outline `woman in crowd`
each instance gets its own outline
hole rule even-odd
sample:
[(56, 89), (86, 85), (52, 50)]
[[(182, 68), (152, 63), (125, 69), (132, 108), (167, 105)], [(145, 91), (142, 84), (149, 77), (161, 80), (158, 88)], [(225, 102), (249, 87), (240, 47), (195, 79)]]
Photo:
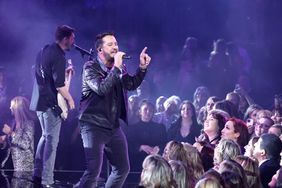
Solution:
[(187, 142), (191, 144), (195, 143), (195, 137), (199, 136), (200, 134), (200, 127), (197, 122), (196, 117), (195, 109), (192, 103), (187, 100), (186, 100), (181, 103), (180, 108), (180, 112), (181, 116), (173, 123), (168, 131), (168, 140), (172, 140), (182, 142)]
[(197, 120), (199, 124), (204, 125), (204, 123), (207, 118), (208, 114), (213, 108), (214, 104), (220, 100), (218, 97), (214, 96), (210, 97), (209, 97), (204, 107), (201, 108), (199, 113), (197, 117)]
[(155, 104), (156, 112), (156, 113), (160, 113), (164, 111), (165, 111), (164, 104), (164, 103), (167, 99), (167, 98), (163, 96), (159, 96), (156, 100)]
[(237, 162), (242, 166), (245, 171), (246, 177), (247, 177), (247, 181), (249, 188), (262, 188), (261, 182), (259, 174), (259, 170), (258, 163), (250, 158), (246, 156), (240, 155), (236, 157), (235, 160)]
[(247, 109), (244, 115), (244, 120), (248, 120), (246, 119), (250, 118), (254, 120), (256, 120), (256, 116), (258, 111), (262, 110), (262, 107), (256, 104), (251, 104)]
[(190, 183), (189, 182), (186, 168), (184, 164), (181, 161), (171, 160), (170, 159), (169, 163), (171, 167), (173, 174), (174, 179), (176, 182), (178, 188), (187, 188), (192, 186), (188, 184)]
[(239, 118), (239, 116), (238, 111), (233, 103), (229, 101), (225, 100), (221, 100), (221, 101), (216, 102), (214, 105), (213, 109), (216, 109), (224, 111), (228, 113), (230, 117), (234, 117)]
[(199, 180), (195, 186), (195, 188), (223, 188), (223, 187), (216, 179), (210, 178), (204, 178), (200, 180), (200, 182)]
[(194, 93), (193, 98), (193, 104), (195, 107), (196, 114), (198, 114), (200, 110), (206, 103), (206, 102), (210, 95), (209, 92), (208, 88), (203, 86), (201, 86), (197, 88)]
[(193, 170), (192, 175), (198, 180), (200, 179), (204, 172), (203, 164), (199, 153), (196, 148), (191, 145), (192, 144), (187, 143), (183, 143), (183, 146), (186, 152), (186, 159), (187, 163)]
[(197, 140), (193, 146), (197, 148), (197, 149), (200, 153), (203, 163), (205, 170), (207, 170), (213, 167), (213, 159), (214, 149), (215, 147), (218, 143), (221, 138), (221, 132), (226, 122), (225, 117), (217, 110), (211, 110), (204, 124), (204, 130), (203, 128), (204, 133), (199, 136), (196, 140)]
[(183, 162), (183, 163), (187, 169), (187, 173), (189, 178), (189, 180), (188, 184), (194, 186), (197, 181), (202, 175), (204, 171), (202, 164), (202, 162), (198, 152), (197, 151), (193, 146), (187, 143), (182, 144), (182, 143), (174, 141), (170, 141), (166, 146), (164, 150), (163, 157), (167, 160), (177, 160)]
[(222, 135), (221, 137), (225, 139), (229, 139), (233, 140), (238, 143), (241, 149), (242, 154), (244, 150), (244, 146), (247, 145), (248, 141), (248, 130), (246, 125), (242, 120), (234, 118), (230, 118), (226, 123), (224, 129), (221, 131)]
[(164, 107), (164, 111), (157, 113), (154, 115), (153, 120), (155, 122), (165, 125), (167, 131), (169, 129), (173, 121), (174, 122), (179, 116), (178, 111), (181, 101), (180, 97), (174, 95), (165, 100), (165, 101), (163, 105)]
[(143, 169), (141, 174), (140, 187), (147, 188), (175, 188), (177, 187), (175, 182), (173, 178), (173, 175), (172, 170), (169, 164), (165, 159), (158, 155), (150, 155), (145, 158), (143, 165), (142, 164)]
[(213, 179), (218, 182), (219, 182), (220, 185), (224, 188), (224, 182), (222, 178), (220, 173), (217, 171), (213, 169), (209, 169), (211, 170), (206, 171), (201, 178), (202, 179), (208, 178), (209, 179)]
[(16, 171), (33, 171), (34, 139), (34, 121), (35, 116), (29, 109), (29, 100), (24, 97), (18, 96), (12, 99), (10, 109), (14, 118), (14, 124), (10, 125), (5, 124), (2, 131), (7, 135), (5, 141), (10, 142), (11, 146), (11, 152), (14, 169)]
[(228, 139), (221, 139), (217, 146), (215, 147), (214, 154), (214, 162), (213, 160), (214, 165), (214, 169), (217, 170), (219, 169), (219, 166), (222, 161), (229, 159), (235, 159), (236, 156), (240, 155), (240, 147), (234, 140)]
[(248, 132), (251, 138), (253, 136), (256, 122), (257, 117), (256, 119), (256, 116), (257, 112), (262, 109), (259, 105), (255, 104), (253, 104), (249, 106), (246, 111), (244, 115), (244, 120), (246, 123), (248, 130)]
[(242, 180), (242, 182), (241, 187), (244, 188), (248, 188), (247, 178), (244, 170), (242, 166), (234, 160), (229, 159), (222, 161), (220, 164), (218, 171), (222, 174), (223, 172), (230, 171), (235, 173), (239, 175), (241, 180)]
[(253, 153), (255, 148), (255, 144), (259, 139), (259, 137), (254, 137), (250, 139), (248, 143), (244, 148), (245, 148), (245, 151), (244, 156), (246, 156), (252, 159), (253, 160), (257, 161), (258, 160), (254, 157)]
[(221, 173), (221, 175), (224, 181), (225, 187), (226, 188), (247, 188), (242, 186), (243, 185), (243, 181), (240, 175), (234, 171), (225, 171)]

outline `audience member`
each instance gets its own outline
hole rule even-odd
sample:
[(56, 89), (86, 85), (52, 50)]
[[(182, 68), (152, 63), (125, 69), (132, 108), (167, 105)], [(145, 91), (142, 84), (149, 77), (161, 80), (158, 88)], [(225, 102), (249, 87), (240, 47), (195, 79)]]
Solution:
[(231, 159), (235, 159), (236, 156), (240, 155), (240, 147), (235, 141), (228, 139), (221, 139), (219, 143), (215, 148), (214, 155), (214, 169), (218, 170), (220, 163), (224, 160)]
[(264, 116), (266, 117), (262, 117), (258, 119), (257, 119), (255, 127), (255, 136), (259, 136), (259, 138), (262, 134), (267, 133), (268, 133), (269, 128), (274, 124), (273, 120), (269, 117), (268, 117)]
[(193, 146), (197, 148), (197, 149), (200, 153), (203, 163), (205, 171), (213, 167), (213, 163), (214, 149), (215, 147), (218, 143), (221, 138), (221, 132), (226, 122), (225, 118), (216, 110), (211, 110), (213, 111), (210, 111), (206, 121), (205, 122), (203, 131), (204, 131), (196, 140), (196, 141)]
[(154, 113), (154, 105), (147, 100), (143, 100), (140, 104), (139, 111), (139, 122), (133, 125), (128, 128), (127, 135), (129, 154), (130, 159), (131, 163), (130, 165), (132, 171), (141, 171), (141, 165), (145, 157), (149, 154), (157, 154), (161, 148), (163, 150), (167, 141), (166, 133), (165, 128), (163, 125), (153, 122), (152, 120)]
[(13, 162), (14, 170), (17, 171), (28, 171), (32, 172), (34, 163), (34, 126), (35, 114), (29, 110), (30, 101), (24, 97), (18, 96), (11, 100), (11, 104), (10, 108), (13, 116), (14, 116), (14, 124), (10, 125), (5, 124), (2, 130), (6, 135), (4, 141), (10, 142), (11, 148), (11, 153)]
[(258, 163), (250, 158), (246, 156), (240, 155), (236, 157), (235, 160), (237, 162), (242, 166), (245, 171), (245, 172), (247, 179), (248, 187), (251, 188), (262, 188), (261, 182), (259, 174), (259, 170)]
[(168, 140), (173, 140), (181, 142), (187, 142), (191, 144), (193, 144), (195, 140), (195, 136), (196, 137), (200, 135), (200, 129), (201, 129), (197, 122), (196, 117), (195, 109), (192, 103), (186, 100), (181, 103), (180, 108), (180, 117), (173, 123), (172, 124), (168, 131)]
[(254, 157), (253, 153), (254, 155), (255, 142), (256, 144), (259, 139), (259, 137), (255, 137), (257, 136), (253, 137), (249, 140), (248, 144), (244, 147), (245, 149), (244, 157), (245, 156), (250, 157), (252, 159), (256, 161), (258, 160)]
[(156, 101), (155, 105), (156, 111), (156, 113), (159, 113), (165, 111), (164, 104), (164, 103), (167, 98), (163, 96), (161, 96), (157, 98)]
[(181, 161), (171, 160), (170, 159), (169, 163), (171, 167), (173, 174), (174, 179), (176, 182), (177, 188), (185, 188), (192, 187), (192, 185), (189, 185), (189, 181), (187, 171), (185, 166)]
[(221, 137), (225, 139), (229, 139), (233, 140), (238, 143), (241, 149), (241, 150), (243, 154), (244, 148), (244, 146), (247, 145), (248, 141), (248, 132), (247, 127), (243, 121), (239, 119), (234, 118), (230, 118), (226, 123), (224, 129), (221, 131), (222, 135)]
[(174, 95), (174, 96), (169, 97), (164, 103), (164, 109), (166, 109), (162, 112), (156, 113), (153, 118), (153, 122), (154, 121), (161, 124), (165, 125), (167, 131), (170, 127), (172, 122), (174, 122), (178, 117), (178, 111), (181, 101), (181, 99), (177, 96)]
[(259, 163), (259, 168), (261, 180), (262, 184), (264, 188), (268, 187), (268, 183), (270, 182), (272, 177), (280, 167), (280, 154), (282, 147), (282, 143), (280, 139), (276, 135), (270, 134), (263, 134), (255, 145), (254, 154)]
[(143, 163), (142, 165), (143, 169), (141, 175), (140, 186), (146, 188), (177, 188), (176, 184), (173, 178), (173, 175), (172, 170), (168, 162), (160, 156), (156, 155), (150, 155), (145, 158)]

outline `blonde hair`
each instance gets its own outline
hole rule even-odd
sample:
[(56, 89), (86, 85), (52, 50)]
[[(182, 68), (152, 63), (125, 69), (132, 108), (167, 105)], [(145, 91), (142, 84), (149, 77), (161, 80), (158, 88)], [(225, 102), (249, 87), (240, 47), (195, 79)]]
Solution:
[(222, 188), (222, 186), (216, 179), (210, 178), (203, 178), (205, 179), (201, 179), (200, 182), (199, 180), (195, 186), (195, 188)]
[(214, 153), (214, 163), (220, 164), (223, 160), (229, 159), (233, 159), (241, 153), (240, 151), (240, 147), (235, 141), (228, 139), (221, 139), (219, 143), (216, 147)]
[(233, 160), (228, 159), (221, 162), (219, 169), (219, 171), (221, 174), (227, 171), (233, 172), (239, 175), (241, 179), (242, 183), (242, 185), (241, 183), (242, 188), (248, 188), (247, 179), (245, 172), (243, 168), (240, 164)]
[(169, 163), (171, 167), (173, 174), (174, 180), (176, 181), (177, 187), (178, 188), (187, 188), (188, 186), (188, 180), (187, 171), (185, 165), (180, 161), (170, 160)]
[(184, 158), (186, 158), (186, 151), (185, 151), (182, 143), (175, 141), (172, 141), (168, 142), (165, 148), (164, 156), (165, 154), (166, 156), (164, 157), (168, 160), (174, 160), (183, 161)]
[(198, 180), (200, 179), (204, 172), (203, 164), (199, 153), (197, 149), (190, 144), (188, 143), (183, 143), (184, 148), (186, 152), (186, 160), (188, 164), (193, 170), (193, 176)]
[(175, 182), (173, 178), (173, 175), (172, 170), (169, 164), (165, 159), (158, 155), (149, 155), (144, 159), (143, 164), (142, 163), (143, 169), (141, 175), (140, 186), (142, 186), (148, 188), (175, 188)]
[(236, 157), (235, 160), (237, 162), (242, 166), (245, 171), (245, 172), (247, 179), (247, 184), (248, 184), (250, 188), (260, 188), (262, 187), (260, 177), (258, 163), (250, 158), (246, 156), (240, 155)]
[(175, 104), (177, 110), (178, 108), (179, 110), (180, 103), (181, 105), (181, 101), (180, 97), (179, 97), (175, 95), (172, 96), (166, 99), (163, 105), (164, 105), (164, 109), (167, 110), (170, 104), (173, 104), (171, 103)]
[(256, 115), (256, 119), (259, 120), (261, 118), (262, 118), (266, 117), (271, 118), (272, 114), (272, 112), (268, 110), (264, 109), (262, 109), (258, 111)]
[(31, 111), (29, 109), (30, 102), (29, 101), (27, 98), (20, 96), (16, 96), (11, 100), (11, 104), (10, 108), (15, 118), (16, 122), (19, 122), (21, 128), (23, 128), (25, 122), (32, 120), (35, 118), (35, 114)]
[(195, 185), (196, 181), (203, 175), (204, 171), (201, 159), (199, 154), (196, 148), (195, 148), (191, 145), (187, 143), (182, 143), (174, 141), (170, 141), (169, 143), (168, 141), (166, 148), (164, 149), (168, 150), (164, 152), (167, 158), (167, 160), (175, 160), (180, 161), (185, 165), (189, 179), (188, 185)]

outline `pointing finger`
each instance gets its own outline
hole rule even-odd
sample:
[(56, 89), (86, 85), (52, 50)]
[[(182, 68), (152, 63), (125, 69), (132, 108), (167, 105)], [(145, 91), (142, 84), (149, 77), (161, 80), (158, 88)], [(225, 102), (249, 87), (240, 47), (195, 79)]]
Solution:
[(145, 54), (147, 49), (147, 47), (144, 47), (144, 48), (141, 53), (141, 54)]

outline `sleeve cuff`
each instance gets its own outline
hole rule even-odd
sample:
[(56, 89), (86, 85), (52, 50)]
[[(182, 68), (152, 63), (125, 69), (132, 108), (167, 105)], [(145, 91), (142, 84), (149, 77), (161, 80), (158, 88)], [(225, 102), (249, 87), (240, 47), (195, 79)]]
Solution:
[(121, 69), (118, 68), (114, 66), (112, 70), (113, 73), (119, 75), (121, 74)]

